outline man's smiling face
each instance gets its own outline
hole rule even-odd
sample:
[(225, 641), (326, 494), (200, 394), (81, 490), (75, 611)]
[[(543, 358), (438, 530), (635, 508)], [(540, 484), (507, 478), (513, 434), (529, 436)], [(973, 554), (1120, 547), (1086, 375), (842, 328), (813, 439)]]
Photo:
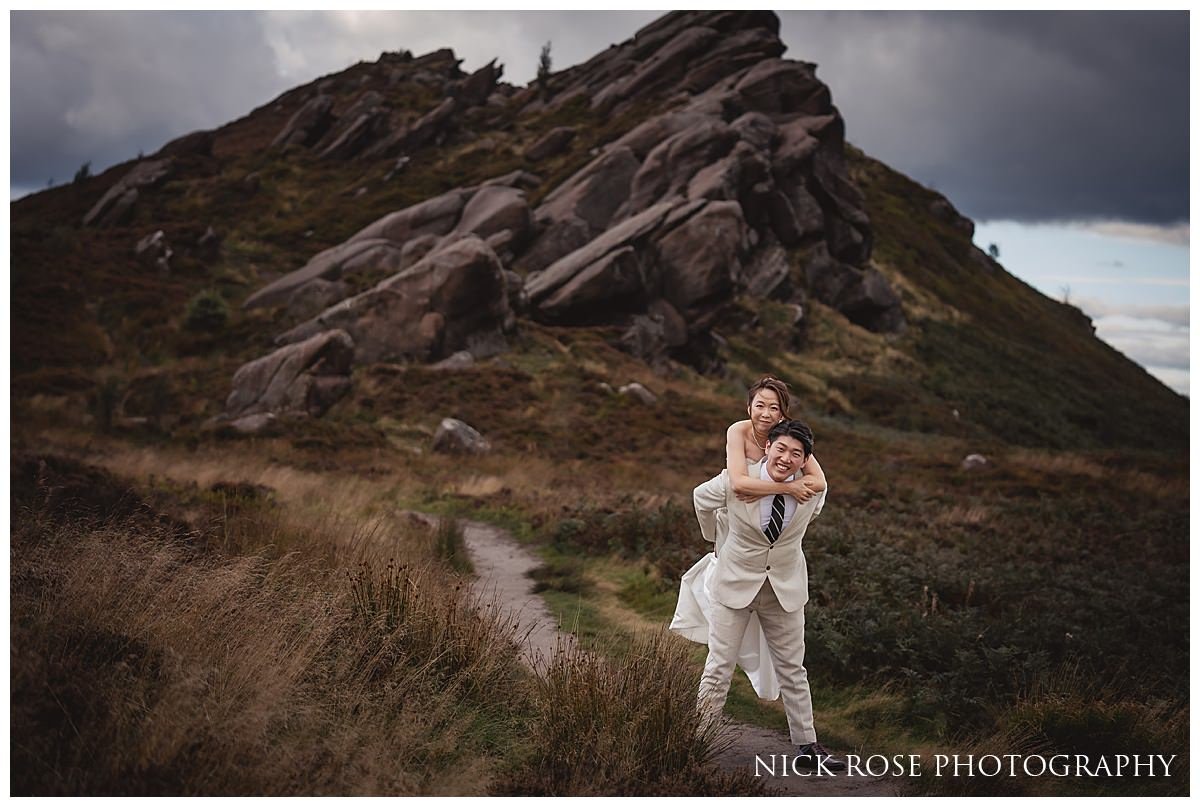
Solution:
[(785, 435), (781, 435), (774, 441), (768, 444), (766, 459), (768, 475), (775, 481), (781, 482), (794, 475), (800, 471), (807, 459), (804, 444), (798, 439)]

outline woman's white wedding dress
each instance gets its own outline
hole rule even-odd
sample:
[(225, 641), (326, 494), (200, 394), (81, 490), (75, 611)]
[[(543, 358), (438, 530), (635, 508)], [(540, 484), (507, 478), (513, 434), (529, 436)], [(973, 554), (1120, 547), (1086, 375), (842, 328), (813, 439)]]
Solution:
[[(707, 645), (711, 611), (710, 582), (716, 563), (715, 555), (710, 551), (682, 576), (677, 606), (669, 629), (692, 641)], [(778, 678), (772, 660), (772, 656), (757, 614), (752, 611), (739, 647), (737, 664), (743, 669), (758, 697), (764, 700), (776, 700), (780, 694)], [(718, 513), (716, 528), (721, 539), (728, 530), (727, 515), (722, 511)], [(823, 509), (826, 490), (821, 493), (814, 515)], [(747, 459), (748, 467), (758, 463)]]

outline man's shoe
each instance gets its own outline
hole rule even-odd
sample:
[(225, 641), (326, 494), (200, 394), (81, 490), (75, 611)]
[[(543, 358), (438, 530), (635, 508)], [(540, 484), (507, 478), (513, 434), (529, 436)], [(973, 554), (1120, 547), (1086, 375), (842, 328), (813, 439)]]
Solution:
[(815, 742), (798, 747), (795, 763), (798, 767), (832, 773), (839, 773), (848, 770), (845, 762), (832, 756), (820, 743)]

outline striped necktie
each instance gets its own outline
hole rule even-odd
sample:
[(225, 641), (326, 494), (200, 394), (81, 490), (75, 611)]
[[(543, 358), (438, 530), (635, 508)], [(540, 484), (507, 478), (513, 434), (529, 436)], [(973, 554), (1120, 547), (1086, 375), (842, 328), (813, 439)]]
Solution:
[(773, 499), (770, 519), (768, 524), (764, 531), (767, 538), (773, 544), (777, 540), (782, 529), (785, 509), (785, 502), (783, 494), (776, 494)]

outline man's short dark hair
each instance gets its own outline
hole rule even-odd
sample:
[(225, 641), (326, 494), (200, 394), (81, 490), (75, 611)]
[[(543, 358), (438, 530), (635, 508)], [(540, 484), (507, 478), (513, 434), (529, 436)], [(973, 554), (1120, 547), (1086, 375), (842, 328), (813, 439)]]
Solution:
[(807, 424), (797, 419), (787, 420), (780, 420), (770, 431), (767, 440), (772, 443), (781, 436), (786, 436), (796, 439), (803, 444), (806, 457), (811, 456), (813, 451), (814, 439), (813, 433)]

